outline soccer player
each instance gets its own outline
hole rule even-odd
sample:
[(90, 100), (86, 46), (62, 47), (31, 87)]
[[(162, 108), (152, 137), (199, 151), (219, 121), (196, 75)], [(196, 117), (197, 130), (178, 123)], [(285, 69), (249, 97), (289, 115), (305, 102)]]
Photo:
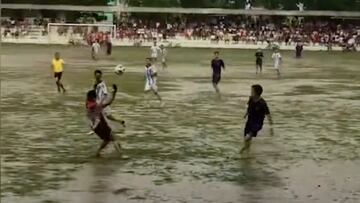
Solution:
[(161, 106), (162, 104), (162, 99), (158, 92), (157, 81), (157, 73), (155, 68), (154, 67), (151, 62), (152, 58), (146, 58), (145, 73), (145, 78), (146, 78), (144, 91), (146, 95), (147, 95), (149, 91), (153, 92), (160, 102)]
[(157, 47), (157, 43), (158, 42), (154, 41), (152, 46), (150, 48), (152, 64), (153, 63), (157, 62), (158, 55), (159, 51), (160, 51), (158, 45)]
[(87, 116), (90, 121), (90, 126), (91, 128), (103, 141), (98, 150), (97, 151), (96, 155), (99, 157), (101, 155), (101, 151), (111, 142), (115, 143), (114, 144), (115, 149), (120, 153), (121, 153), (121, 146), (115, 139), (111, 128), (107, 121), (107, 120), (103, 113), (103, 109), (110, 105), (113, 101), (114, 101), (117, 90), (117, 86), (113, 84), (113, 90), (111, 99), (107, 102), (102, 103), (100, 104), (96, 102), (96, 92), (97, 91), (93, 90), (88, 91), (87, 96), (86, 106), (87, 110)]
[(263, 59), (264, 56), (263, 53), (261, 49), (258, 49), (256, 53), (255, 52), (256, 62), (256, 74), (258, 74), (258, 72), (262, 73), (262, 69)]
[[(250, 149), (252, 139), (257, 136), (258, 132), (262, 129), (265, 116), (267, 116), (269, 121), (270, 125), (272, 125), (272, 118), (271, 118), (269, 109), (265, 100), (261, 97), (263, 90), (263, 88), (259, 85), (253, 85), (251, 88), (251, 97), (249, 98), (247, 112), (245, 116), (243, 117), (246, 118), (247, 116), (247, 120), (244, 132), (244, 139), (245, 143), (243, 147), (240, 151), (241, 154), (245, 151)], [(271, 129), (271, 134), (273, 134), (272, 127)]]
[[(105, 82), (102, 79), (102, 71), (100, 70), (95, 70), (94, 74), (95, 78), (95, 83), (94, 88), (96, 95), (96, 101), (98, 104), (102, 104), (107, 102), (108, 99), (109, 101), (107, 87)], [(115, 118), (110, 112), (110, 107), (106, 107), (105, 109), (104, 107), (104, 113), (107, 118), (112, 121), (118, 122), (125, 126), (125, 121), (120, 119)]]
[(282, 57), (278, 49), (275, 49), (275, 51), (272, 55), (272, 58), (274, 63), (274, 67), (277, 73), (278, 78), (282, 77), (281, 76), (280, 70), (282, 63)]
[(100, 50), (101, 46), (100, 48), (100, 45), (97, 40), (94, 42), (93, 41), (92, 48), (92, 58), (93, 60), (97, 60), (98, 58), (98, 54)]
[(112, 34), (108, 33), (106, 35), (106, 52), (109, 57), (112, 53), (112, 46), (111, 35)]
[(303, 43), (299, 42), (297, 42), (296, 47), (296, 51), (295, 49), (296, 53), (296, 58), (301, 58), (302, 57), (303, 47)]
[(167, 58), (167, 51), (163, 44), (161, 45), (160, 46), (160, 51), (162, 63), (162, 69), (168, 68), (167, 67), (167, 62), (166, 64)]
[(223, 60), (219, 58), (219, 51), (215, 51), (214, 54), (214, 58), (211, 62), (211, 66), (213, 71), (212, 82), (213, 86), (218, 94), (220, 91), (218, 87), (218, 83), (220, 82), (221, 78), (221, 73), (222, 69), (225, 70), (225, 65)]
[(51, 65), (53, 70), (55, 79), (56, 79), (56, 83), (58, 91), (59, 92), (63, 91), (64, 94), (66, 91), (61, 81), (62, 76), (64, 69), (64, 64), (65, 64), (64, 60), (60, 58), (60, 53), (58, 52), (56, 52), (52, 61), (52, 65)]

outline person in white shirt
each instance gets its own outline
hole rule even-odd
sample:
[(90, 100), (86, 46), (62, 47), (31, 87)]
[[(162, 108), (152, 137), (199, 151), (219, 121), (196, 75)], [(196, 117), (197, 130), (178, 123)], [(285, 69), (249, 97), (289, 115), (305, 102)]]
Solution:
[(163, 44), (161, 45), (160, 46), (160, 51), (162, 66), (163, 69), (167, 68), (167, 51)]
[(157, 61), (158, 56), (160, 49), (157, 45), (157, 43), (155, 40), (152, 47), (151, 45), (150, 51), (151, 59), (153, 63)]
[[(109, 101), (110, 100), (107, 88), (105, 81), (102, 80), (102, 71), (100, 70), (95, 70), (94, 74), (95, 78), (95, 82), (94, 89), (96, 93), (96, 103), (100, 105), (101, 105)], [(111, 115), (111, 111), (110, 107), (107, 107), (102, 110), (105, 112), (103, 112), (107, 119), (121, 123), (123, 125), (125, 125), (125, 123), (123, 120), (115, 118), (115, 117)]]
[(252, 0), (246, 0), (245, 5), (245, 10), (251, 10), (252, 8)]
[[(162, 105), (162, 99), (159, 94), (158, 92), (157, 81), (157, 72), (155, 68), (152, 64), (151, 61), (153, 59), (149, 58), (146, 58), (145, 73), (145, 86), (144, 91), (146, 95), (150, 92), (153, 92), (160, 102)], [(147, 97), (146, 100), (148, 100)]]
[(280, 70), (282, 63), (282, 57), (278, 49), (276, 49), (272, 55), (272, 58), (274, 63), (274, 67), (277, 73), (278, 78), (282, 77), (281, 76)]
[(300, 2), (296, 4), (296, 5), (301, 13), (302, 12), (303, 12), (305, 7), (304, 4), (305, 3)]
[(93, 41), (92, 48), (92, 59), (97, 60), (99, 51), (100, 51), (100, 45), (96, 40), (94, 43)]

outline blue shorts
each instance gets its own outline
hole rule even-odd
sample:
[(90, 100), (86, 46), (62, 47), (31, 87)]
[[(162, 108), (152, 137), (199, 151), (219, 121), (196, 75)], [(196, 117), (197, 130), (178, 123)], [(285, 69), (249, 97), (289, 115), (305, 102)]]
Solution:
[(261, 124), (256, 124), (248, 123), (247, 121), (244, 131), (244, 136), (249, 135), (251, 135), (253, 137), (257, 137), (258, 132), (261, 130), (263, 125)]

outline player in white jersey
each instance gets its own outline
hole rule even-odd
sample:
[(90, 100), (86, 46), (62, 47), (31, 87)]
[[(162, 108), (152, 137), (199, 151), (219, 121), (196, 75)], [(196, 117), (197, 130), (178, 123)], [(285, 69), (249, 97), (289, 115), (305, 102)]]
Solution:
[(274, 63), (274, 67), (277, 73), (278, 78), (280, 78), (281, 77), (280, 70), (282, 63), (282, 57), (278, 49), (277, 48), (273, 54), (272, 53), (272, 58)]
[[(147, 95), (150, 91), (154, 93), (157, 97), (161, 104), (162, 104), (162, 99), (159, 94), (158, 92), (157, 81), (157, 73), (155, 68), (151, 63), (151, 58), (146, 58), (145, 73), (145, 86), (144, 90), (146, 94)], [(147, 98), (146, 99), (147, 101)]]
[[(109, 98), (106, 84), (102, 79), (102, 72), (99, 70), (95, 70), (94, 74), (95, 78), (95, 83), (94, 87), (96, 94), (96, 103), (100, 105), (105, 103), (109, 101), (112, 98)], [(113, 116), (112, 116), (110, 111), (111, 111), (110, 107), (103, 108), (105, 116), (110, 120), (118, 122), (124, 125), (125, 124), (123, 120), (119, 119), (117, 119)]]
[(168, 68), (167, 67), (167, 51), (163, 44), (161, 45), (160, 46), (160, 51), (161, 57), (162, 69)]
[(157, 45), (157, 43), (155, 40), (153, 46), (150, 47), (150, 50), (151, 54), (150, 52), (151, 59), (153, 63), (157, 61), (158, 55), (160, 51), (160, 49)]
[(93, 41), (92, 48), (92, 53), (91, 51), (92, 55), (92, 59), (97, 60), (99, 51), (100, 51), (100, 45), (96, 40), (94, 43)]

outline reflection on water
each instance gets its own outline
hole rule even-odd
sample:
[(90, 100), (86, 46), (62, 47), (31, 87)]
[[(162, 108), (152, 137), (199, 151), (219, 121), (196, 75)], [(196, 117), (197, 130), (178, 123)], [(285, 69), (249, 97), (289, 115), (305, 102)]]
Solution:
[[(170, 53), (170, 69), (160, 72), (160, 91), (166, 101), (165, 107), (160, 108), (155, 100), (148, 109), (142, 100), (143, 81), (141, 60), (148, 52), (144, 49), (123, 48), (115, 51), (116, 60), (108, 59), (93, 63), (86, 60), (87, 54), (80, 48), (43, 47), (25, 46), (7, 46), (6, 55), (2, 56), (1, 107), (1, 171), (1, 196), (4, 201), (30, 202), (39, 198), (47, 202), (55, 201), (88, 202), (112, 202), (122, 200), (128, 202), (258, 202), (265, 200), (271, 202), (285, 202), (297, 195), (290, 192), (277, 194), (288, 184), (285, 178), (285, 172), (303, 160), (331, 163), (336, 160), (359, 160), (360, 129), (357, 124), (360, 120), (360, 106), (358, 100), (360, 90), (357, 54), (331, 56), (333, 60), (329, 63), (321, 59), (329, 53), (307, 53), (307, 58), (300, 61), (293, 59), (291, 53), (285, 53), (285, 79), (277, 81), (271, 69), (267, 68), (262, 77), (254, 77), (252, 67), (253, 53), (249, 51), (224, 50), (223, 56), (229, 67), (221, 82), (222, 97), (218, 98), (213, 92), (209, 83), (207, 62), (211, 54), (206, 50), (173, 49)], [(120, 62), (127, 66), (127, 73), (122, 77), (118, 77), (105, 68), (105, 78), (108, 84), (117, 83), (121, 91), (117, 100), (112, 107), (114, 116), (123, 116), (127, 122), (127, 130), (118, 134), (124, 147), (124, 159), (119, 158), (110, 146), (103, 159), (97, 159), (93, 156), (99, 143), (97, 137), (86, 135), (88, 131), (84, 118), (84, 93), (91, 87), (93, 70), (97, 67), (104, 67)], [(250, 157), (240, 158), (238, 152), (242, 143), (243, 119), (249, 88), (252, 83), (261, 83), (265, 89), (265, 98), (268, 102), (275, 121), (275, 136), (270, 137), (267, 124), (254, 143)], [(65, 95), (57, 95), (54, 82), (50, 75), (48, 64), (51, 55), (57, 49), (61, 50), (68, 64), (63, 80), (69, 92)], [(333, 67), (340, 64), (346, 72)], [(219, 190), (225, 196), (217, 195)], [(22, 61), (17, 60), (21, 55)]]

